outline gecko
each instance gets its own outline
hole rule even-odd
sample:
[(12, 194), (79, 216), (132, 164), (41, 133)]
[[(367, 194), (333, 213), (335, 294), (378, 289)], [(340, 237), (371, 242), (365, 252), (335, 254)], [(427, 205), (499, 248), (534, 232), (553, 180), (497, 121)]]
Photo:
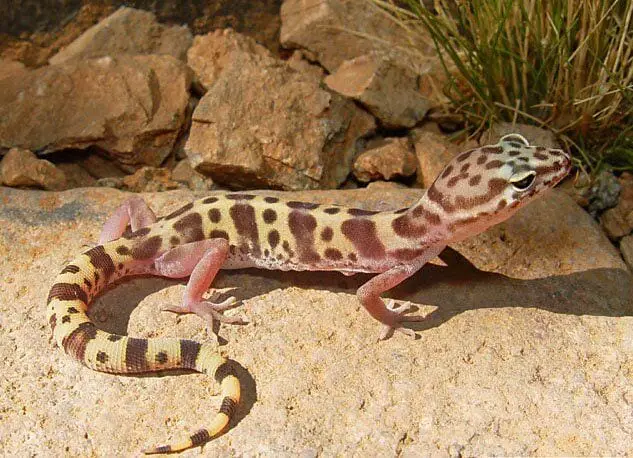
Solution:
[(520, 134), (508, 134), (496, 143), (463, 152), (449, 162), (416, 204), (394, 211), (375, 211), (282, 199), (277, 195), (255, 194), (244, 191), (218, 193), (187, 204), (159, 219), (140, 197), (131, 198), (121, 205), (105, 223), (96, 246), (89, 249), (67, 264), (55, 279), (48, 295), (47, 316), (55, 343), (73, 358), (93, 370), (118, 374), (136, 374), (173, 369), (187, 369), (215, 376), (220, 385), (222, 404), (208, 426), (169, 444), (150, 448), (145, 453), (169, 453), (203, 445), (226, 430), (240, 402), (240, 383), (228, 359), (220, 354), (213, 344), (178, 338), (138, 338), (114, 334), (98, 329), (87, 313), (91, 301), (107, 287), (124, 277), (149, 274), (172, 278), (188, 278), (181, 305), (163, 309), (179, 313), (196, 313), (212, 327), (216, 323), (246, 323), (240, 318), (222, 313), (235, 305), (234, 297), (218, 302), (214, 296), (204, 297), (219, 269), (253, 268), (305, 271), (337, 271), (350, 276), (360, 272), (377, 274), (357, 289), (357, 298), (371, 316), (382, 325), (380, 339), (396, 331), (415, 337), (414, 331), (405, 325), (425, 318), (409, 315), (410, 304), (396, 305), (393, 300), (383, 301), (381, 294), (401, 283), (438, 255), (447, 245), (475, 235), (508, 218), (520, 208), (560, 182), (571, 170), (571, 158), (564, 150), (531, 145)]

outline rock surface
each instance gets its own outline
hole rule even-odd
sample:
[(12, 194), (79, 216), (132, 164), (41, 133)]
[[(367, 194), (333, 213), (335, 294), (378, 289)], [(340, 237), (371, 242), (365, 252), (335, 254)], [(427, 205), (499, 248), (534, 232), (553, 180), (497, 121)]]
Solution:
[(424, 131), (416, 134), (414, 140), (414, 147), (418, 162), (417, 183), (422, 187), (429, 187), (444, 168), (449, 161), (461, 151), (460, 147), (452, 142), (444, 135), (428, 131)]
[(187, 63), (195, 72), (197, 81), (205, 91), (209, 89), (217, 79), (224, 68), (231, 63), (234, 53), (246, 53), (261, 56), (265, 58), (271, 57), (270, 51), (258, 44), (252, 39), (244, 35), (237, 33), (231, 29), (215, 30), (205, 35), (194, 37), (193, 43), (187, 53)]
[(629, 235), (624, 237), (620, 240), (620, 250), (622, 254), (624, 260), (630, 269), (633, 271), (633, 235)]
[(399, 177), (407, 177), (412, 175), (416, 172), (417, 164), (416, 156), (412, 152), (407, 138), (386, 138), (367, 143), (367, 150), (360, 154), (354, 162), (353, 169), (354, 176), (360, 181), (365, 182), (377, 180), (388, 180)]
[(106, 57), (44, 67), (19, 76), (0, 79), (0, 148), (20, 147), (43, 153), (69, 148), (85, 148), (94, 144), (107, 151), (117, 160), (126, 166), (147, 165), (159, 165), (171, 151), (185, 120), (185, 114), (189, 100), (189, 89), (192, 76), (185, 64), (169, 56), (132, 56)]
[(335, 72), (325, 78), (325, 83), (333, 90), (345, 96), (350, 97), (360, 102), (388, 128), (395, 128), (412, 127), (423, 119), (430, 106), (429, 101), (419, 92), (418, 83), (419, 75), (395, 61), (376, 54), (367, 54), (350, 60), (344, 61)]
[(616, 206), (605, 211), (600, 217), (601, 224), (608, 236), (613, 240), (618, 240), (622, 237), (627, 235), (633, 232), (633, 176), (629, 173), (624, 173), (619, 177), (618, 181), (620, 185), (620, 191)]
[[(190, 163), (198, 171), (209, 176), (217, 183), (236, 188), (255, 188), (260, 187), (295, 190), (301, 189), (332, 188), (338, 186), (349, 174), (357, 140), (374, 129), (375, 123), (372, 117), (349, 101), (320, 87), (320, 79), (312, 74), (299, 72), (261, 49), (254, 53), (240, 48), (230, 52), (221, 71), (194, 111), (190, 133), (185, 148)], [(232, 41), (232, 34), (224, 32), (211, 38)], [(216, 48), (230, 49), (233, 45)]]
[[(251, 270), (220, 273), (214, 285), (244, 302), (233, 313), (249, 317), (250, 325), (222, 327), (221, 334), (229, 342), (220, 349), (242, 365), (243, 403), (229, 432), (203, 447), (203, 454), (217, 456), (293, 455), (443, 456), (448, 455), (623, 455), (632, 454), (633, 394), (633, 288), (630, 274), (596, 224), (564, 194), (554, 193), (522, 210), (508, 222), (443, 253), (447, 266), (429, 265), (390, 294), (394, 299), (414, 301), (429, 318), (419, 325), (419, 340), (399, 336), (377, 343), (378, 325), (366, 314), (355, 298), (355, 290), (369, 276), (347, 277), (332, 273), (285, 273)], [(221, 401), (212, 378), (200, 375), (125, 377), (97, 373), (81, 366), (52, 346), (44, 306), (51, 280), (67, 260), (97, 239), (103, 221), (128, 195), (117, 190), (94, 188), (56, 193), (28, 192), (0, 187), (0, 356), (4, 365), (0, 381), (0, 447), (27, 455), (67, 454), (72, 456), (135, 455), (144, 448), (190, 432), (207, 422)], [(137, 336), (178, 336), (207, 340), (204, 323), (196, 317), (159, 313), (160, 307), (180, 301), (184, 283), (150, 278), (138, 278), (121, 284), (96, 300), (90, 312), (100, 328)], [(413, 203), (421, 193), (411, 190), (388, 191), (383, 186), (379, 191), (303, 192), (297, 198), (364, 205), (376, 209), (397, 208)], [(189, 200), (191, 192), (175, 191), (145, 196), (160, 216)]]
[(121, 6), (117, 11), (86, 31), (74, 41), (60, 51), (48, 61), (52, 64), (60, 64), (75, 59), (82, 59), (125, 54), (166, 54), (178, 59), (184, 60), (187, 51), (192, 41), (192, 36), (187, 26), (166, 26), (157, 22), (154, 14), (150, 12)]
[(53, 163), (43, 159), (38, 159), (36, 155), (28, 150), (13, 148), (4, 156), (0, 162), (0, 184), (15, 187), (36, 187), (51, 190), (60, 190), (65, 189), (67, 182), (64, 172), (56, 167)]
[[(316, 60), (332, 74), (345, 61), (376, 51), (398, 55), (399, 60), (408, 60), (406, 56), (396, 53), (397, 47), (408, 44), (413, 37), (406, 35), (403, 29), (397, 27), (391, 18), (373, 3), (365, 0), (285, 0), (281, 8), (281, 21), (280, 40), (282, 45), (289, 48), (304, 48), (311, 54), (311, 60)], [(425, 51), (421, 44), (418, 50)]]

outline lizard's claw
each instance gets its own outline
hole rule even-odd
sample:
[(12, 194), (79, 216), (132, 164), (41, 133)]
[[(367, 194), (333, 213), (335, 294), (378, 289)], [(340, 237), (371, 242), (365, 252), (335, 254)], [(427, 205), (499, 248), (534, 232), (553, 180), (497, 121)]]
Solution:
[(411, 338), (417, 338), (414, 330), (409, 328), (403, 327), (403, 323), (410, 322), (423, 321), (426, 317), (418, 316), (411, 316), (404, 314), (412, 310), (413, 306), (410, 302), (406, 302), (400, 305), (397, 305), (394, 300), (390, 299), (386, 301), (386, 308), (393, 313), (398, 315), (398, 318), (395, 324), (383, 324), (379, 337), (380, 340), (384, 340), (392, 336), (395, 331), (400, 332)]

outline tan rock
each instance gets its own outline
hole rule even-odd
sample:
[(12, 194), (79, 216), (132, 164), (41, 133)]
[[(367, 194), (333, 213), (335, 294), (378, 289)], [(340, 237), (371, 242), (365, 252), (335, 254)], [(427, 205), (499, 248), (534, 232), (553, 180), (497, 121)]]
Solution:
[[(443, 456), (457, 450), (468, 456), (498, 455), (603, 456), (625, 455), (632, 449), (628, 424), (633, 397), (630, 368), (633, 361), (633, 280), (612, 246), (591, 218), (568, 197), (556, 192), (532, 204), (503, 225), (445, 252), (446, 267), (428, 265), (388, 295), (399, 301), (412, 301), (428, 319), (418, 325), (419, 340), (399, 336), (377, 343), (378, 325), (360, 306), (354, 294), (369, 275), (349, 277), (326, 272), (288, 273), (255, 270), (221, 271), (213, 285), (226, 295), (236, 295), (244, 305), (227, 313), (246, 316), (251, 322), (244, 326), (221, 326), (220, 334), (229, 342), (218, 349), (241, 364), (238, 376), (244, 388), (238, 422), (223, 435), (206, 444), (201, 453), (216, 456), (294, 455), (425, 456), (431, 450)], [(133, 456), (146, 447), (189, 434), (208, 422), (222, 401), (212, 376), (185, 374), (155, 377), (124, 377), (93, 372), (77, 363), (51, 344), (44, 304), (52, 279), (69, 259), (97, 239), (104, 220), (131, 194), (102, 188), (46, 193), (0, 188), (0, 320), (2, 412), (0, 447), (29, 455), (114, 456)], [(89, 310), (99, 328), (138, 337), (180, 336), (201, 341), (213, 340), (198, 317), (160, 313), (160, 308), (181, 302), (184, 282), (141, 277), (122, 282), (95, 301)], [(420, 190), (303, 192), (285, 197), (362, 205), (376, 210), (411, 205), (421, 194)], [(189, 190), (144, 195), (158, 215), (166, 215), (194, 196)]]
[(461, 151), (460, 147), (449, 140), (447, 136), (434, 133), (430, 131), (418, 132), (414, 145), (418, 163), (417, 183), (422, 187), (429, 187), (448, 162)]
[(318, 78), (322, 78), (325, 76), (325, 72), (322, 67), (311, 63), (307, 57), (305, 52), (299, 50), (295, 50), (290, 57), (286, 62), (288, 66), (298, 71), (308, 73)]
[(233, 53), (244, 53), (273, 58), (272, 54), (266, 49), (251, 38), (236, 32), (229, 28), (224, 30), (219, 29), (204, 35), (198, 35), (194, 37), (193, 42), (187, 53), (187, 63), (194, 70), (197, 81), (205, 91), (209, 89), (217, 79), (222, 70), (231, 62)]
[(79, 162), (61, 162), (55, 165), (56, 167), (63, 172), (66, 178), (67, 188), (74, 188), (96, 186), (96, 179), (87, 172), (85, 168), (83, 168)]
[(50, 58), (49, 63), (54, 64), (60, 64), (75, 59), (82, 59), (125, 54), (165, 54), (181, 60), (185, 59), (186, 53), (192, 41), (192, 36), (187, 26), (166, 26), (157, 22), (154, 14), (148, 11), (125, 7), (121, 8), (86, 31), (74, 41)]
[(65, 189), (67, 185), (65, 174), (52, 163), (43, 159), (38, 159), (36, 155), (28, 150), (16, 148), (11, 148), (0, 163), (0, 182), (7, 186), (18, 187), (37, 187), (49, 190), (58, 190)]
[(531, 145), (535, 145), (553, 148), (561, 148), (555, 136), (551, 131), (531, 125), (518, 123), (500, 122), (494, 125), (483, 134), (480, 140), (480, 144), (494, 144), (504, 135), (512, 133), (517, 133), (525, 137)]
[(354, 175), (359, 181), (366, 182), (377, 180), (391, 180), (392, 178), (412, 176), (415, 172), (417, 167), (417, 161), (416, 157), (412, 152), (407, 138), (387, 138), (372, 142), (367, 145), (367, 150), (359, 155), (354, 162), (353, 171)]
[(350, 97), (360, 102), (388, 128), (411, 127), (423, 119), (430, 106), (429, 101), (417, 90), (418, 75), (412, 71), (387, 58), (374, 54), (368, 54), (343, 62), (336, 72), (326, 77), (325, 82), (331, 89), (345, 96)]
[(117, 165), (117, 164), (97, 153), (92, 152), (79, 158), (78, 159), (79, 164), (93, 177), (97, 179), (112, 177), (122, 177), (126, 175)]
[(5, 59), (0, 59), (0, 80), (10, 77), (18, 77), (28, 72), (28, 70), (23, 63), (16, 61)]
[(169, 56), (122, 56), (115, 58), (107, 57), (44, 67), (15, 78), (6, 78), (0, 81), (0, 148), (20, 147), (46, 153), (67, 148), (85, 148), (93, 144), (106, 150), (121, 163), (130, 166), (141, 164), (159, 165), (170, 152), (183, 125), (189, 97), (188, 91), (191, 81), (191, 74), (185, 64)]
[(191, 165), (200, 172), (213, 178), (214, 182), (237, 188), (269, 187), (287, 189), (309, 189), (338, 187), (349, 173), (357, 139), (372, 131), (375, 125), (372, 117), (344, 98), (321, 88), (319, 79), (307, 73), (297, 72), (281, 61), (265, 55), (233, 52), (228, 64), (195, 109), (190, 133), (185, 149)]
[(622, 256), (627, 265), (628, 265), (629, 269), (633, 271), (633, 235), (628, 235), (623, 237), (620, 241), (620, 245), (619, 245)]
[[(361, 0), (285, 0), (281, 7), (281, 22), (280, 39), (282, 46), (290, 48), (303, 48), (309, 51), (313, 59), (317, 61), (332, 74), (345, 61), (376, 51), (387, 52), (398, 57), (398, 61), (411, 60), (406, 53), (398, 52), (400, 48), (409, 49), (411, 41), (417, 37), (407, 35), (404, 30), (396, 25), (391, 17), (372, 2)], [(431, 44), (420, 43), (417, 48), (420, 53), (434, 54)]]

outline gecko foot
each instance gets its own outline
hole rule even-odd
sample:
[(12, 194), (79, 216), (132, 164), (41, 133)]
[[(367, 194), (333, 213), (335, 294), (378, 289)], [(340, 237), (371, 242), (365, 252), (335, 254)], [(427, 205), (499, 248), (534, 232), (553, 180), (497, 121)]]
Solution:
[(165, 307), (161, 310), (181, 314), (185, 314), (194, 313), (207, 322), (208, 329), (215, 333), (215, 323), (222, 323), (242, 325), (249, 323), (244, 318), (236, 316), (232, 318), (221, 313), (235, 307), (237, 303), (235, 297), (230, 297), (221, 302), (214, 302), (206, 300), (191, 303), (186, 305)]
[(419, 316), (409, 316), (405, 314), (413, 309), (413, 305), (409, 302), (399, 305), (396, 304), (394, 300), (390, 299), (385, 304), (387, 309), (397, 315), (396, 324), (383, 324), (379, 337), (380, 340), (384, 340), (392, 336), (395, 331), (402, 333), (409, 337), (416, 338), (416, 332), (412, 329), (403, 327), (403, 323), (421, 321), (425, 319), (425, 317)]

